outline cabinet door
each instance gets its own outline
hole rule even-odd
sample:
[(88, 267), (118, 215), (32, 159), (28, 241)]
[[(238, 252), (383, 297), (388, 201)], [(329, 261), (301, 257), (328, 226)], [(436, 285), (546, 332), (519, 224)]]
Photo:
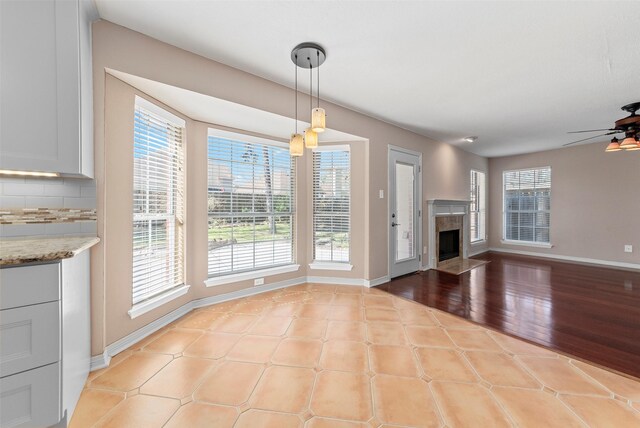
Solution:
[(0, 426), (6, 428), (48, 427), (57, 423), (61, 419), (60, 404), (60, 371), (59, 362), (11, 376), (1, 378), (0, 385)]
[(56, 172), (66, 174), (80, 174), (80, 112), (78, 2), (61, 0), (1, 0), (0, 5), (0, 95), (0, 168), (7, 169)]
[(57, 301), (0, 311), (0, 377), (3, 377), (44, 365), (59, 361), (60, 357), (60, 303)]

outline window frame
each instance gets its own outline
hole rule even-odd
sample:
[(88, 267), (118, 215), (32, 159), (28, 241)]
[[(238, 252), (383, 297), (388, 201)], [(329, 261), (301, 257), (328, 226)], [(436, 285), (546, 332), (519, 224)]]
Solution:
[[(147, 216), (147, 221), (153, 221), (153, 217), (160, 219), (167, 217), (173, 217), (175, 242), (169, 245), (173, 252), (179, 252), (173, 255), (179, 265), (173, 265), (179, 269), (175, 277), (179, 278), (178, 283), (163, 287), (160, 291), (134, 303), (134, 296), (133, 268), (132, 271), (131, 308), (128, 312), (129, 316), (133, 319), (187, 293), (190, 286), (185, 283), (186, 275), (185, 253), (186, 249), (186, 136), (186, 121), (161, 107), (141, 97), (136, 95), (134, 102), (134, 111), (133, 138), (136, 134), (136, 127), (135, 116), (139, 109), (146, 114), (166, 122), (176, 128), (181, 128), (181, 136), (179, 145), (178, 164), (173, 166), (182, 167), (175, 173), (180, 181), (177, 185), (176, 192), (172, 194), (175, 206), (173, 214), (162, 214), (155, 216), (146, 213), (138, 213), (139, 217)], [(134, 161), (132, 172), (132, 201), (135, 197), (136, 165)], [(136, 147), (136, 141), (132, 138), (132, 155), (134, 155)], [(132, 227), (136, 220), (136, 212), (132, 209)], [(136, 259), (132, 248), (132, 262)], [(132, 243), (135, 238), (132, 231)], [(146, 220), (143, 218), (136, 221)]]
[[(352, 225), (352, 196), (351, 192), (352, 188), (351, 184), (352, 164), (351, 147), (347, 144), (341, 144), (337, 145), (325, 145), (312, 149), (311, 164), (311, 196), (310, 201), (311, 223), (311, 247), (312, 261), (309, 265), (310, 269), (321, 270), (331, 270), (350, 271), (354, 267), (351, 263), (352, 257), (351, 247)], [(336, 260), (316, 259), (316, 253), (315, 230), (315, 211), (314, 207), (315, 191), (315, 185), (314, 154), (324, 152), (347, 152), (349, 159), (349, 194), (348, 229), (348, 260)]]
[[(551, 208), (552, 186), (552, 169), (550, 165), (545, 166), (533, 167), (505, 170), (503, 170), (502, 175), (502, 235), (501, 244), (544, 248), (551, 248), (554, 246), (551, 242)], [(542, 211), (535, 210), (535, 212), (545, 212), (549, 214), (549, 242), (544, 242), (507, 239), (507, 223), (506, 218), (508, 211), (506, 208), (506, 187), (505, 178), (507, 173), (515, 172), (543, 170), (548, 168), (550, 180), (549, 195), (549, 209)]]
[[(482, 198), (481, 199), (482, 203), (482, 207), (477, 210), (473, 211), (471, 209), (471, 203), (470, 205), (469, 212), (477, 212), (480, 220), (478, 225), (481, 225), (482, 237), (475, 240), (472, 239), (471, 232), (471, 221), (469, 222), (470, 244), (472, 245), (476, 245), (484, 243), (487, 241), (487, 232), (486, 223), (487, 219), (486, 215), (487, 209), (487, 173), (484, 171), (474, 169), (470, 169), (470, 185), (473, 181), (471, 177), (474, 173), (483, 175), (484, 188), (481, 191)], [(476, 199), (479, 200), (479, 199), (476, 195)], [(477, 202), (476, 205), (480, 205)]]
[[(296, 259), (297, 236), (296, 232), (297, 178), (297, 167), (296, 158), (290, 156), (290, 172), (291, 176), (290, 199), (290, 211), (285, 213), (271, 212), (277, 216), (291, 216), (291, 262), (254, 267), (249, 269), (233, 270), (216, 274), (211, 274), (209, 268), (209, 260), (207, 256), (207, 278), (204, 282), (207, 287), (225, 284), (295, 271), (299, 269)], [(207, 163), (209, 159), (209, 141), (211, 137), (258, 145), (265, 145), (280, 149), (288, 150), (289, 145), (283, 142), (242, 132), (234, 132), (221, 129), (209, 125), (207, 135)], [(209, 198), (209, 171), (207, 166), (207, 186), (205, 190), (205, 198)], [(211, 216), (207, 208), (207, 223)], [(258, 213), (250, 213), (254, 216), (258, 216)], [(207, 242), (209, 242), (207, 227)], [(232, 210), (228, 213), (232, 217)], [(260, 216), (267, 214), (260, 212)]]

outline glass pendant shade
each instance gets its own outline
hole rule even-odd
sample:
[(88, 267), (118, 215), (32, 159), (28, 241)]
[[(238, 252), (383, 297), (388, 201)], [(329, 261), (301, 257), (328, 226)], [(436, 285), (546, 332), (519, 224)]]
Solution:
[(306, 148), (311, 148), (309, 149), (316, 148), (318, 145), (318, 135), (315, 131), (308, 127), (305, 131), (304, 136), (304, 140)]
[(324, 132), (326, 127), (326, 121), (325, 110), (322, 108), (314, 108), (312, 111), (312, 115), (311, 126), (312, 130), (317, 133)]
[(636, 139), (636, 145), (625, 149), (627, 150), (625, 151), (636, 151), (640, 150), (640, 141), (637, 141)]
[(605, 150), (605, 152), (612, 152), (621, 151), (620, 145), (618, 139), (614, 137), (609, 144)]
[(290, 141), (290, 155), (293, 156), (303, 156), (304, 146), (303, 138), (301, 134), (292, 134)]
[(620, 148), (625, 149), (627, 149), (632, 148), (637, 146), (637, 141), (631, 136), (629, 136), (625, 138), (620, 145)]

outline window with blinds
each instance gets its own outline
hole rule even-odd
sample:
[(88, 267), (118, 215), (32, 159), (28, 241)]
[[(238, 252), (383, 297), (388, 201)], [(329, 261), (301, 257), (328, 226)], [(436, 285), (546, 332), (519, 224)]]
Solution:
[(470, 242), (476, 242), (481, 241), (486, 239), (486, 186), (485, 173), (471, 169), (470, 176), (470, 181), (471, 185), (470, 194)]
[(514, 171), (507, 171), (503, 172), (504, 196), (504, 239), (507, 240), (540, 243), (550, 243), (550, 208), (551, 186), (551, 167), (538, 168)]
[(228, 133), (211, 129), (208, 139), (208, 273), (210, 277), (293, 264), (295, 187), (295, 164), (286, 145), (254, 137)]
[(133, 305), (143, 302), (184, 283), (183, 264), (184, 165), (183, 136), (185, 124), (183, 120), (165, 111), (141, 98), (136, 97), (134, 117), (133, 172), (133, 288), (132, 295)]
[(326, 146), (313, 150), (313, 251), (314, 261), (323, 262), (350, 262), (350, 152), (348, 146)]

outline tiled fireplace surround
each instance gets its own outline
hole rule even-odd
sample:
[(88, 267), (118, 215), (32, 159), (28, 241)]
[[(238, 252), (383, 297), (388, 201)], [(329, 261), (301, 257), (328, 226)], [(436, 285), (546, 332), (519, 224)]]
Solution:
[[(469, 221), (468, 217), (469, 209), (469, 201), (436, 199), (427, 201), (428, 206), (429, 244), (428, 248), (429, 260), (429, 268), (437, 268), (449, 264), (458, 262), (462, 259), (468, 258), (469, 238), (468, 234), (469, 226)], [(459, 238), (460, 255), (458, 257), (439, 262), (439, 236), (440, 232), (452, 230), (460, 229)]]
[(463, 258), (463, 252), (459, 251), (459, 255), (456, 257), (441, 261), (440, 260), (440, 246), (441, 232), (456, 230), (459, 230), (459, 249), (462, 250), (464, 247), (464, 239), (465, 231), (463, 225), (463, 215), (449, 215), (447, 216), (437, 216), (435, 224), (435, 237), (436, 241), (435, 246), (435, 258), (437, 262), (437, 267), (438, 267), (457, 262)]

